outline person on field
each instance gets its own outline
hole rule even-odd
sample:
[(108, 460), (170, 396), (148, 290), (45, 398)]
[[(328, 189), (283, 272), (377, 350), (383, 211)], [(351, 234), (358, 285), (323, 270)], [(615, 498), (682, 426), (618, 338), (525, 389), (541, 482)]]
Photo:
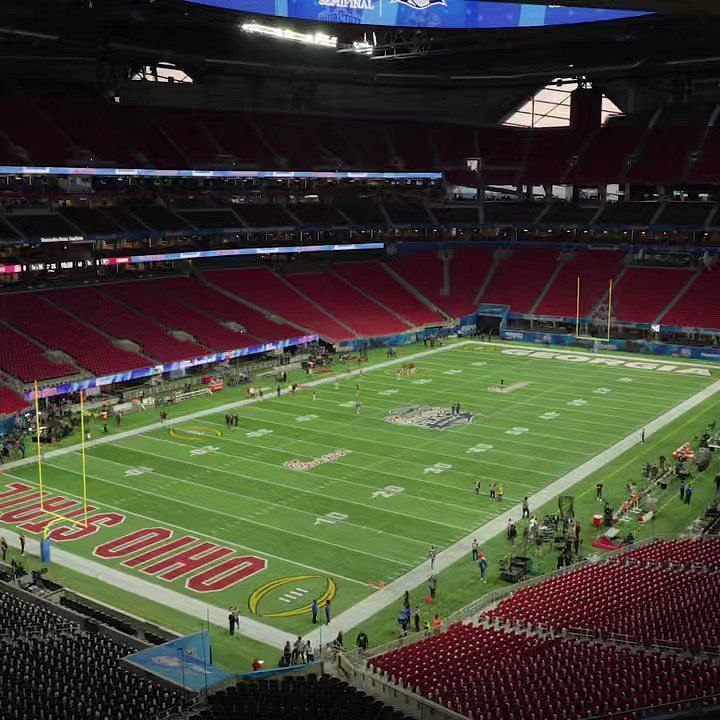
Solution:
[(478, 566), (480, 573), (481, 580), (485, 583), (487, 582), (486, 578), (486, 574), (488, 566), (488, 563), (483, 553), (479, 553)]

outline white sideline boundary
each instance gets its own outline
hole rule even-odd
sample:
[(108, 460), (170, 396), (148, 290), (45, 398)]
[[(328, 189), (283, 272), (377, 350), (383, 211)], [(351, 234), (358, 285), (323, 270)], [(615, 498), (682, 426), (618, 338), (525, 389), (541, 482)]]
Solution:
[[(366, 621), (392, 603), (400, 599), (406, 590), (410, 591), (427, 581), (431, 574), (437, 575), (460, 559), (469, 557), (472, 539), (476, 538), (480, 545), (503, 532), (510, 517), (518, 517), (522, 510), (521, 504), (516, 504), (503, 513), (436, 555), (434, 568), (431, 572), (428, 561), (390, 583), (385, 587), (362, 600), (332, 620), (332, 632), (346, 632)], [(540, 507), (615, 459), (640, 442), (642, 429), (631, 433), (621, 440), (528, 498), (532, 508)], [(703, 402), (720, 392), (720, 380), (707, 387), (645, 425), (646, 439)], [(315, 630), (306, 636), (315, 644), (319, 639), (319, 632)], [(500, 561), (491, 557), (490, 563)]]
[[(55, 546), (53, 550), (53, 562), (110, 585), (133, 593), (186, 615), (210, 622), (218, 627), (227, 628), (227, 611), (223, 608), (113, 568)], [(411, 590), (426, 581), (431, 573), (428, 562), (424, 563), (393, 581), (382, 590), (374, 593), (334, 618), (330, 627), (324, 630), (326, 638), (338, 631), (345, 632), (363, 622), (401, 597), (405, 590)], [(542, 505), (618, 457), (640, 441), (640, 430), (634, 432), (528, 498), (534, 508)], [(508, 517), (519, 515), (522, 506), (515, 505), (437, 555), (433, 572), (437, 574), (468, 554), (472, 538), (476, 538), (480, 544), (504, 531)], [(254, 398), (229, 403), (191, 413), (168, 420), (101, 437), (85, 444), (87, 448), (131, 437), (259, 402), (269, 402), (271, 398), (263, 399)], [(484, 343), (474, 340), (464, 340), (398, 358), (313, 380), (302, 384), (310, 387), (360, 375), (404, 362), (470, 345), (518, 347), (518, 343)], [(720, 392), (720, 381), (716, 381), (646, 425), (646, 438), (651, 436), (701, 403)], [(295, 636), (254, 619), (241, 616), (238, 631), (242, 635), (276, 648), (283, 648), (287, 640), (294, 640)], [(75, 444), (45, 453), (44, 459), (59, 457), (78, 451), (82, 445)], [(36, 456), (32, 456), (0, 466), (8, 470), (36, 463)], [(39, 542), (29, 537), (26, 544), (28, 553), (39, 556)], [(10, 545), (20, 547), (17, 533), (2, 529)], [(305, 636), (315, 644), (319, 644), (323, 629), (318, 629)], [(283, 388), (281, 395), (288, 394), (289, 390)]]

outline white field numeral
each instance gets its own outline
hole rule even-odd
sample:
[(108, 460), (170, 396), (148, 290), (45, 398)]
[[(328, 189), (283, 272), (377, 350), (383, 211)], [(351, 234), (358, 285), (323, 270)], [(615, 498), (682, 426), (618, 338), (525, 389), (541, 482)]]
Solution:
[(374, 491), (371, 495), (372, 498), (380, 497), (385, 498), (390, 498), (405, 491), (406, 490), (402, 487), (390, 485), (378, 490)]
[(514, 427), (504, 432), (505, 434), (516, 435), (521, 435), (529, 432), (529, 428), (523, 427)]
[(142, 466), (140, 467), (130, 468), (123, 473), (127, 477), (134, 477), (143, 475), (149, 473), (153, 472), (153, 468), (147, 467)]
[(317, 417), (320, 417), (314, 414), (309, 414), (307, 415), (300, 416), (296, 418), (296, 422), (301, 423), (310, 422), (319, 418)]
[(611, 393), (611, 388), (602, 387), (598, 388), (593, 391), (594, 394), (602, 395), (606, 395), (610, 393)]
[(334, 525), (340, 522), (342, 522), (348, 519), (348, 515), (342, 513), (332, 512), (320, 517), (316, 518), (314, 525), (319, 525), (323, 524)]
[(587, 401), (582, 399), (576, 399), (567, 403), (568, 406), (572, 406), (577, 407), (583, 406), (587, 404)]
[(432, 380), (427, 378), (423, 378), (416, 380), (412, 381), (412, 384), (419, 385), (423, 385), (428, 384), (432, 382)]
[(539, 419), (547, 420), (551, 420), (556, 418), (559, 417), (559, 413), (553, 412), (547, 412), (542, 415), (539, 416)]
[(447, 471), (448, 470), (452, 469), (452, 465), (444, 463), (435, 463), (435, 464), (424, 469), (424, 474), (439, 474)]
[(219, 448), (216, 446), (206, 445), (208, 446), (204, 446), (192, 449), (189, 453), (194, 456), (199, 456), (219, 451)]
[(382, 391), (381, 391), (377, 393), (378, 395), (383, 396), (388, 396), (393, 395), (398, 393), (400, 391), (397, 389), (390, 389)]
[(273, 430), (262, 428), (246, 433), (246, 437), (251, 438), (255, 438), (264, 436), (273, 433)]
[(446, 371), (445, 370), (444, 374), (449, 375), (458, 375), (464, 372), (460, 369), (451, 369)]
[(483, 453), (493, 449), (493, 445), (487, 444), (482, 444), (482, 443), (473, 446), (466, 451), (467, 454), (476, 453)]

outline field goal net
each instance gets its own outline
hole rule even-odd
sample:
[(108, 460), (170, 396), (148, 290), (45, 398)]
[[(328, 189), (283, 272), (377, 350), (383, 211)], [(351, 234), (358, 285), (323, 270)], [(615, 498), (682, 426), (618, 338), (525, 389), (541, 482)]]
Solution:
[(589, 291), (583, 295), (582, 276), (577, 277), (576, 322), (576, 330), (575, 334), (577, 339), (598, 342), (611, 342), (611, 330), (616, 319), (613, 313), (613, 279), (608, 280), (607, 292), (600, 303), (593, 307), (587, 316), (580, 317), (587, 305), (586, 301), (591, 300)]
[(86, 452), (86, 423), (84, 401), (84, 393), (80, 391), (80, 423), (81, 439), (80, 446), (81, 468), (80, 472), (81, 480), (81, 491), (73, 494), (80, 496), (81, 507), (65, 514), (57, 511), (48, 496), (52, 494), (47, 489), (42, 442), (42, 433), (38, 383), (35, 380), (34, 389), (36, 454), (37, 464), (37, 475), (40, 497), (40, 508), (44, 514), (49, 515), (49, 521), (44, 525), (41, 547), (41, 554), (43, 562), (50, 562), (49, 534), (53, 528), (59, 524), (87, 528), (88, 524), (88, 510)]

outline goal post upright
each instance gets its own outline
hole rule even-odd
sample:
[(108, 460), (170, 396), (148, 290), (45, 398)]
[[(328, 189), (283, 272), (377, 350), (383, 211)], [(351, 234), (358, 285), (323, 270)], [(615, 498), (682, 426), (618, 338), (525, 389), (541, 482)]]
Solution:
[(608, 281), (608, 300), (607, 307), (606, 330), (605, 337), (594, 337), (588, 334), (584, 335), (580, 335), (580, 318), (581, 296), (581, 276), (578, 275), (576, 289), (576, 331), (575, 335), (578, 340), (589, 340), (603, 342), (611, 342), (611, 336), (612, 308), (613, 301), (614, 283), (612, 277)]
[(72, 518), (47, 508), (45, 501), (46, 491), (43, 468), (42, 447), (40, 437), (40, 424), (39, 385), (35, 379), (34, 387), (36, 438), (36, 444), (38, 483), (40, 495), (40, 510), (53, 518), (45, 527), (42, 538), (47, 539), (47, 535), (51, 526), (64, 522), (76, 526), (87, 527), (89, 510), (87, 492), (86, 434), (85, 429), (84, 402), (84, 392), (80, 390), (80, 418), (81, 440), (80, 444), (82, 488), (82, 514), (80, 518)]

